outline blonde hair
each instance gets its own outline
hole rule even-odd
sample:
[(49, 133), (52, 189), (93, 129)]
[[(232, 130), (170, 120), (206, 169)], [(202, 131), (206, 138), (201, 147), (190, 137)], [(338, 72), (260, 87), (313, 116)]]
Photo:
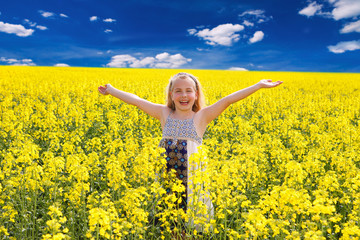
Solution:
[(169, 83), (166, 89), (166, 94), (167, 96), (166, 101), (166, 105), (173, 110), (175, 110), (175, 105), (171, 97), (171, 93), (173, 89), (174, 83), (177, 79), (181, 79), (188, 78), (194, 81), (197, 95), (197, 99), (196, 99), (192, 108), (193, 112), (197, 112), (204, 107), (205, 107), (205, 97), (203, 91), (203, 90), (199, 81), (196, 77), (188, 73), (182, 72), (180, 72), (170, 78)]

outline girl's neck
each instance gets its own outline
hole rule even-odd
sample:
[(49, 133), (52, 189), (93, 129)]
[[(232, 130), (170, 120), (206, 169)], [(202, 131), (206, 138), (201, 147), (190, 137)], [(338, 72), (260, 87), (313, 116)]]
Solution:
[(183, 120), (188, 119), (194, 118), (193, 117), (195, 113), (195, 112), (191, 110), (192, 111), (184, 111), (174, 110), (171, 115), (172, 115), (172, 118), (177, 119)]

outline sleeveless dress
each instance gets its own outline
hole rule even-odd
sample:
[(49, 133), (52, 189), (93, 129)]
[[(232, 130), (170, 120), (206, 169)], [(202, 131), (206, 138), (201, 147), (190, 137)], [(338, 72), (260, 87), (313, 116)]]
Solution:
[[(164, 126), (161, 140), (159, 146), (165, 148), (166, 167), (168, 172), (173, 168), (176, 172), (176, 177), (181, 180), (185, 189), (180, 206), (186, 212), (188, 203), (192, 201), (191, 196), (193, 192), (192, 188), (190, 187), (189, 180), (193, 171), (188, 171), (192, 164), (188, 162), (191, 154), (198, 152), (198, 148), (202, 143), (202, 138), (198, 136), (194, 123), (193, 118), (183, 120), (170, 118), (173, 112), (171, 112), (168, 117)], [(206, 205), (210, 214), (210, 218), (212, 218), (214, 209), (209, 196), (203, 196), (202, 200)]]

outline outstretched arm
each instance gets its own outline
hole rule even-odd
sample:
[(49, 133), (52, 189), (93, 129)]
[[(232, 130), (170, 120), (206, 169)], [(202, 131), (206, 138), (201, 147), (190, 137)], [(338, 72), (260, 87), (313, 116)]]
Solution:
[(199, 111), (202, 120), (206, 125), (208, 124), (217, 117), (230, 105), (240, 100), (245, 98), (254, 93), (262, 88), (270, 88), (275, 87), (281, 84), (282, 82), (283, 81), (272, 82), (272, 80), (261, 80), (261, 81), (254, 85), (238, 91), (231, 94), (221, 99), (217, 102)]
[(98, 87), (98, 91), (102, 94), (105, 95), (109, 95), (109, 94), (125, 102), (126, 103), (136, 106), (151, 116), (160, 120), (161, 119), (161, 115), (164, 108), (164, 105), (158, 104), (153, 103), (141, 98), (134, 94), (122, 91), (115, 88), (109, 84), (104, 85), (106, 86), (102, 86)]

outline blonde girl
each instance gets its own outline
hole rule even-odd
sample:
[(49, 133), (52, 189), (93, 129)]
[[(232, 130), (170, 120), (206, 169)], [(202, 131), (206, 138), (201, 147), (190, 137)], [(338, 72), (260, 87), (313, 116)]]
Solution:
[[(191, 154), (197, 151), (197, 147), (202, 144), (202, 138), (209, 123), (217, 117), (230, 105), (240, 100), (245, 98), (263, 88), (271, 88), (280, 85), (282, 81), (273, 82), (270, 80), (262, 80), (251, 86), (233, 93), (221, 99), (215, 103), (209, 106), (205, 106), (204, 101), (204, 97), (201, 85), (197, 78), (190, 74), (181, 72), (170, 78), (167, 88), (167, 100), (165, 105), (153, 103), (139, 97), (133, 94), (119, 90), (108, 84), (99, 87), (98, 89), (101, 94), (107, 95), (109, 94), (129, 104), (136, 106), (151, 116), (157, 119), (161, 122), (163, 136), (159, 146), (164, 147), (166, 151), (167, 170), (175, 169), (177, 178), (181, 180), (185, 188), (181, 205), (185, 212), (189, 201), (188, 196), (192, 194), (192, 189), (188, 187), (188, 179), (190, 179), (188, 159)], [(212, 209), (212, 205), (210, 199), (205, 199), (204, 202), (207, 205), (208, 209)]]

